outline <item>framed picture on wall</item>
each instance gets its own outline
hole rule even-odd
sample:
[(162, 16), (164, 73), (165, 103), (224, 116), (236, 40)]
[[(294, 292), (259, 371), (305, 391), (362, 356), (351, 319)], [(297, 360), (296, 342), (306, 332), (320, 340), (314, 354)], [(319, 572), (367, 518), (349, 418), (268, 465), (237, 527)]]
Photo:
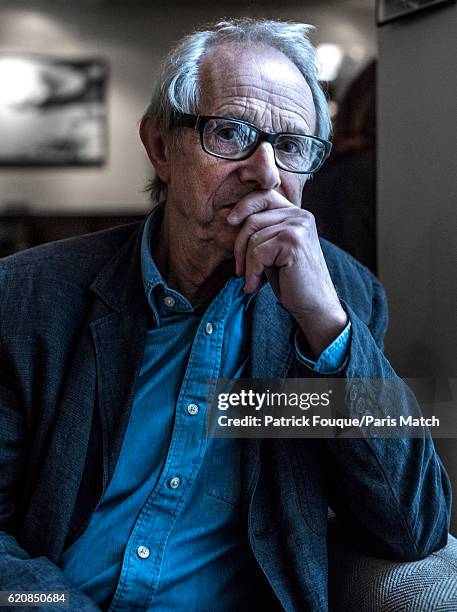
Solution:
[(107, 160), (107, 111), (106, 107), (107, 63), (100, 59), (68, 59), (38, 55), (0, 53), (0, 62), (0, 157), (0, 166), (48, 166), (101, 165)]
[(381, 25), (422, 10), (438, 5), (455, 1), (456, 0), (376, 0), (376, 10), (377, 24)]

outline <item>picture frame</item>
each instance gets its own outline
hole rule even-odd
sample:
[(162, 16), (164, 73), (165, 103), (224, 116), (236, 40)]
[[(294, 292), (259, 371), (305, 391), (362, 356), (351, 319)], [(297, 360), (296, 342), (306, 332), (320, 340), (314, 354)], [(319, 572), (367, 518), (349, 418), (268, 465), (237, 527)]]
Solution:
[(1, 52), (0, 57), (0, 80), (2, 87), (0, 94), (0, 166), (18, 167), (27, 166), (101, 166), (107, 161), (107, 118), (106, 95), (108, 72), (108, 63), (102, 58), (66, 58), (40, 54)]
[(423, 10), (436, 7), (442, 4), (448, 4), (456, 0), (376, 0), (376, 17), (377, 25), (380, 26), (405, 17)]

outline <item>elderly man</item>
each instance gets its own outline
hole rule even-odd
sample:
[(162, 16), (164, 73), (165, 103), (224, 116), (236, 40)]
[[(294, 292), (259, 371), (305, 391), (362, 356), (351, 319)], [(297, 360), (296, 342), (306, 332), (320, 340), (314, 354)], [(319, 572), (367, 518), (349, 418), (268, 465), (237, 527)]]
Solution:
[[(374, 555), (403, 560), (421, 558), (446, 543), (449, 514), (449, 482), (427, 431), (416, 439), (252, 440), (209, 438), (206, 428), (206, 380), (228, 378), (340, 377), (347, 380), (396, 377), (381, 351), (386, 324), (385, 298), (380, 284), (365, 268), (331, 244), (319, 241), (312, 215), (300, 207), (304, 185), (329, 154), (329, 120), (316, 73), (314, 50), (306, 36), (309, 26), (276, 22), (241, 20), (221, 23), (187, 37), (167, 58), (151, 104), (141, 124), (141, 137), (156, 173), (152, 194), (160, 203), (144, 222), (44, 246), (3, 260), (1, 267), (1, 409), (4, 417), (1, 434), (0, 590), (69, 591), (71, 609), (154, 610), (327, 610), (327, 511), (332, 507), (354, 545)], [(388, 414), (392, 401), (416, 405), (410, 391), (399, 381), (394, 399), (385, 393), (377, 399), (379, 411)], [(365, 401), (363, 386), (351, 385), (347, 408)]]

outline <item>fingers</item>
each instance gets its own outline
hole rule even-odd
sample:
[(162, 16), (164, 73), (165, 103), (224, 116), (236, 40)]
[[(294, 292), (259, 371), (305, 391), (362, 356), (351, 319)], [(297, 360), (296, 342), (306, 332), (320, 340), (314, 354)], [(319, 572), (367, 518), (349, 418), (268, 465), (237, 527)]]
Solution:
[[(254, 246), (271, 237), (278, 231), (283, 231), (289, 235), (288, 229), (291, 229), (303, 236), (305, 227), (312, 227), (314, 222), (312, 214), (307, 211), (295, 207), (292, 209), (275, 209), (254, 214), (247, 218), (242, 227), (235, 241), (234, 248), (234, 254), (236, 265), (236, 272), (238, 276), (244, 275), (246, 254), (249, 246), (252, 242)], [(266, 231), (269, 228), (277, 227), (272, 234)]]
[(244, 274), (246, 253), (250, 239), (255, 236), (258, 244), (272, 235), (266, 230), (279, 224), (284, 220), (284, 209), (281, 210), (272, 210), (254, 214), (247, 218), (240, 230), (235, 241), (234, 248), (234, 254), (236, 265), (236, 273), (240, 276)]
[(279, 267), (292, 264), (291, 259), (299, 257), (300, 252), (310, 247), (315, 229), (314, 217), (310, 212), (294, 205), (279, 193), (273, 190), (257, 190), (246, 195), (239, 201), (228, 216), (227, 221), (232, 225), (242, 225), (234, 243), (234, 254), (236, 266), (236, 272), (238, 276), (245, 275), (245, 293), (254, 292), (261, 288), (263, 275), (266, 268)]
[[(263, 276), (265, 269), (274, 266), (276, 260), (281, 250), (282, 246), (278, 239), (278, 230), (275, 235), (250, 248), (246, 260), (246, 264), (245, 285), (244, 289), (245, 293), (252, 293), (259, 290), (262, 286), (263, 282)], [(272, 230), (272, 228), (267, 229)]]
[(227, 217), (227, 221), (232, 225), (238, 225), (244, 222), (247, 217), (254, 214), (271, 209), (286, 208), (299, 209), (278, 192), (274, 190), (256, 190), (241, 198)]
[(280, 289), (278, 282), (277, 270), (296, 263), (295, 253), (297, 249), (297, 242), (299, 238), (295, 227), (279, 224), (259, 231), (250, 239), (245, 260), (245, 293), (251, 293), (258, 290), (262, 287), (263, 274), (265, 273), (270, 281), (274, 279), (273, 288), (279, 297)]

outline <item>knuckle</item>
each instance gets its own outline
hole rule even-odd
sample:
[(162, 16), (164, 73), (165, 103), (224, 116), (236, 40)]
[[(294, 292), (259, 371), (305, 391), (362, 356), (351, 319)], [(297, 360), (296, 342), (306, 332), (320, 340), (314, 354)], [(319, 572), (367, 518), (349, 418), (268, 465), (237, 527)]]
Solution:
[(315, 219), (314, 215), (310, 212), (306, 210), (302, 210), (302, 214), (300, 216), (300, 220), (303, 225), (308, 226), (306, 227), (313, 226), (315, 223)]
[(285, 228), (283, 232), (283, 236), (289, 245), (294, 246), (298, 246), (302, 244), (303, 238), (297, 227), (291, 226)]
[(252, 233), (249, 239), (249, 244), (251, 247), (255, 247), (260, 243), (261, 239), (261, 237), (258, 232), (253, 232), (255, 233)]
[(258, 214), (253, 213), (247, 218), (246, 222), (246, 226), (248, 230), (252, 233), (258, 231), (260, 228), (259, 219), (257, 215)]
[(307, 234), (309, 231), (309, 222), (305, 219), (299, 219), (295, 226), (298, 234), (299, 232), (302, 236)]
[(316, 231), (315, 217), (310, 213), (309, 214), (301, 215), (295, 220), (294, 225), (302, 236), (308, 236), (313, 235)]
[(312, 212), (306, 209), (300, 209), (301, 215), (304, 219), (306, 219), (310, 222), (314, 221), (314, 216)]
[(261, 255), (262, 250), (260, 244), (253, 247), (251, 252), (254, 259), (258, 259)]

